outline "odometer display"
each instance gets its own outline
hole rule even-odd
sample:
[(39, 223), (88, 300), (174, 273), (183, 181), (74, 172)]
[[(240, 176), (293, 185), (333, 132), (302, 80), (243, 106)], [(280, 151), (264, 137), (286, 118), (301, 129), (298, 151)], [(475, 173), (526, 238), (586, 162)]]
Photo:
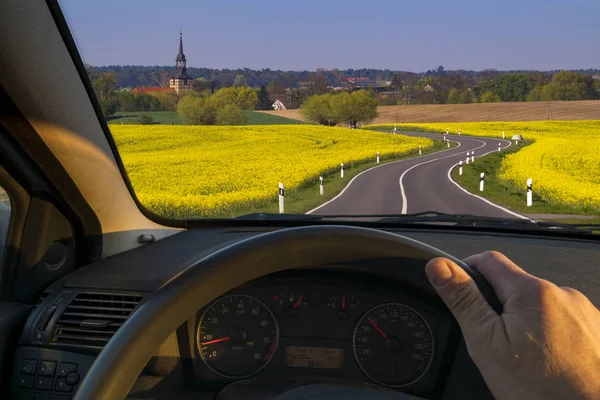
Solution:
[(274, 317), (269, 308), (256, 298), (246, 295), (230, 295), (219, 299), (207, 307), (200, 320), (197, 335), (197, 344), (202, 359), (211, 370), (223, 376), (233, 378), (243, 378), (254, 374), (262, 369), (270, 360), (276, 349), (278, 341), (278, 327)]
[(399, 387), (408, 385), (420, 379), (428, 369), (433, 358), (434, 344), (431, 329), (423, 317), (415, 310), (405, 305), (394, 303), (378, 305), (369, 311), (361, 318), (356, 327), (353, 339), (354, 351), (357, 362), (364, 373), (377, 383), (392, 387)]

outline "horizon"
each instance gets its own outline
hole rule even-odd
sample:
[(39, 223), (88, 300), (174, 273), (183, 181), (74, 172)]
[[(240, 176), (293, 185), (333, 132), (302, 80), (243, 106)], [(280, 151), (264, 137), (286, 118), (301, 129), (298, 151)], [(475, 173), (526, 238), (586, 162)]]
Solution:
[(183, 28), (184, 50), (189, 67), (216, 69), (267, 69), (285, 71), (313, 71), (317, 69), (386, 69), (394, 71), (428, 71), (442, 64), (448, 70), (478, 71), (488, 69), (503, 71), (542, 71), (594, 69), (600, 66), (600, 54), (594, 50), (600, 27), (593, 18), (600, 13), (600, 2), (577, 0), (567, 2), (533, 0), (525, 3), (515, 0), (508, 0), (499, 5), (467, 0), (459, 4), (437, 1), (434, 5), (396, 0), (376, 0), (366, 6), (357, 0), (306, 0), (301, 3), (293, 2), (272, 3), (266, 0), (257, 0), (251, 4), (238, 0), (203, 3), (181, 0), (176, 7), (187, 12), (168, 12), (168, 6), (157, 0), (82, 2), (74, 0), (61, 0), (85, 63), (96, 66), (174, 66), (178, 46), (179, 30)]

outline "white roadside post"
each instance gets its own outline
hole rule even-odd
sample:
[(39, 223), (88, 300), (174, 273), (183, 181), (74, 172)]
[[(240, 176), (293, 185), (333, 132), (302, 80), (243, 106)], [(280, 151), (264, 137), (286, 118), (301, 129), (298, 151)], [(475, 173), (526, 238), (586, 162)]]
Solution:
[(395, 123), (393, 130), (394, 134), (397, 130), (397, 127)]
[(461, 133), (461, 129), (458, 129), (458, 134), (460, 137)]
[(341, 178), (345, 177), (344, 176), (344, 165), (345, 164), (341, 163)]
[(466, 161), (467, 166), (469, 163), (470, 158), (469, 156), (469, 152), (467, 152)]
[(450, 148), (450, 145), (448, 140), (447, 145), (447, 147)]
[(449, 133), (449, 128), (447, 128), (446, 133), (447, 136)]
[(530, 207), (532, 206), (532, 178), (528, 178), (526, 184), (527, 182), (527, 206)]
[(324, 193), (324, 181), (322, 176), (319, 177), (320, 183), (320, 195), (323, 195)]
[(420, 145), (419, 148), (419, 155), (422, 155), (422, 149)]
[(498, 150), (500, 153), (501, 149), (501, 143), (499, 143), (498, 146)]
[(502, 135), (503, 140), (505, 137), (505, 133), (503, 130)]
[(284, 213), (284, 184), (280, 182), (279, 185), (279, 213), (282, 214)]
[(480, 175), (480, 192), (483, 192), (484, 190), (484, 175), (483, 171)]
[(475, 163), (474, 162), (474, 151), (472, 151), (471, 154), (471, 162)]
[(518, 140), (515, 140), (515, 145), (518, 145)]
[(380, 160), (380, 154), (378, 151), (376, 154), (376, 163), (379, 164)]
[(459, 161), (459, 175), (462, 175), (462, 161)]

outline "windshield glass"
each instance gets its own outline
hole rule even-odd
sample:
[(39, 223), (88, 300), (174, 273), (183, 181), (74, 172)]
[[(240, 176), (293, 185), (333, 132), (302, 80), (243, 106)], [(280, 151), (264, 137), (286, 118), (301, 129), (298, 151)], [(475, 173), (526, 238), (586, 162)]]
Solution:
[(175, 219), (228, 218), (260, 213), (362, 216), (412, 214), (426, 212), (586, 224), (600, 223), (600, 69), (600, 53), (594, 50), (599, 33), (600, 2), (503, 2), (501, 7), (485, 2), (312, 1), (293, 2), (241, 1), (197, 2), (116, 1), (88, 2), (62, 0), (62, 5), (101, 108), (137, 197), (146, 208), (162, 216)]

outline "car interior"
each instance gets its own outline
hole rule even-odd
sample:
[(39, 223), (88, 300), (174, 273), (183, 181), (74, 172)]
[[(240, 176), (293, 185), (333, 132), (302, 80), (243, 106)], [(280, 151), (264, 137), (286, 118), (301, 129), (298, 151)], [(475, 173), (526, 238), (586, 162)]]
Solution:
[(150, 212), (137, 199), (92, 88), (67, 22), (57, 2), (4, 0), (0, 8), (0, 202), (0, 399), (199, 399), (358, 398), (484, 399), (493, 397), (468, 354), (458, 324), (424, 276), (425, 263), (437, 256), (450, 257), (473, 277), (490, 303), (500, 312), (501, 307), (489, 285), (460, 259), (487, 250), (498, 250), (535, 275), (583, 292), (596, 306), (600, 306), (600, 243), (597, 236), (575, 229), (536, 229), (523, 226), (464, 224), (416, 224), (397, 219), (371, 221), (351, 218), (212, 219), (188, 221), (167, 219)]

